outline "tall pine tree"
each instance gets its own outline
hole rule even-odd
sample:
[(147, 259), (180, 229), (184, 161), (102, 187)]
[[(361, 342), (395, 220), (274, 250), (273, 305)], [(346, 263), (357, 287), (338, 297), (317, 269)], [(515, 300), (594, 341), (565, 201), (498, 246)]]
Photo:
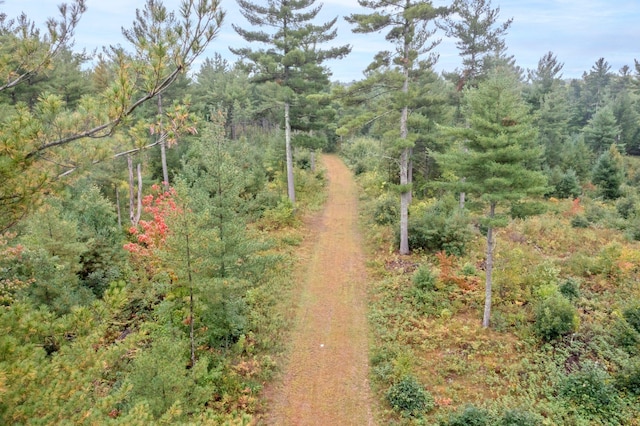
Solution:
[(460, 176), (465, 176), (466, 180), (455, 183), (465, 192), (473, 196), (487, 208), (483, 223), (487, 229), (485, 306), (482, 325), (487, 328), (490, 322), (492, 289), (493, 252), (495, 243), (494, 232), (495, 228), (505, 226), (507, 218), (498, 210), (499, 206), (521, 200), (529, 195), (542, 194), (546, 188), (546, 179), (543, 173), (537, 168), (542, 152), (535, 142), (536, 132), (526, 105), (521, 96), (516, 76), (502, 69), (495, 69), (478, 87), (467, 92), (466, 96), (469, 127), (464, 127), (448, 129), (448, 133), (465, 144), (466, 150), (436, 156), (442, 165)]
[[(415, 84), (416, 70), (421, 67), (428, 68), (438, 59), (432, 51), (441, 41), (433, 38), (436, 30), (429, 28), (429, 24), (450, 11), (446, 8), (434, 8), (431, 1), (395, 0), (359, 0), (360, 6), (373, 10), (367, 14), (353, 14), (344, 19), (355, 25), (353, 33), (369, 33), (387, 31), (386, 39), (393, 47), (393, 51), (382, 51), (377, 54), (374, 61), (367, 70), (371, 72), (392, 66), (394, 70), (383, 84), (390, 86), (395, 93), (392, 106), (400, 111), (399, 130), (396, 140), (396, 148), (400, 150), (400, 243), (399, 252), (404, 255), (410, 252), (408, 241), (408, 209), (412, 195), (411, 184), (411, 159), (412, 149), (415, 143), (415, 137), (409, 134), (409, 105), (410, 99), (416, 89)], [(428, 54), (426, 60), (420, 57)]]
[(300, 96), (318, 90), (318, 85), (328, 84), (328, 71), (322, 68), (322, 63), (329, 59), (339, 59), (347, 55), (352, 48), (348, 45), (323, 49), (318, 46), (336, 39), (337, 31), (334, 27), (337, 17), (324, 24), (317, 25), (312, 23), (317, 17), (323, 5), (314, 6), (315, 0), (269, 0), (266, 5), (254, 3), (247, 0), (238, 0), (241, 12), (252, 27), (269, 27), (271, 31), (244, 29), (237, 25), (232, 25), (235, 31), (245, 40), (250, 43), (262, 43), (266, 48), (254, 49), (250, 47), (238, 48), (229, 48), (233, 53), (250, 62), (255, 82), (269, 82), (277, 84), (281, 89), (280, 93), (284, 114), (288, 196), (292, 203), (295, 203), (295, 192), (293, 172), (293, 156), (291, 142), (291, 106), (295, 106)]

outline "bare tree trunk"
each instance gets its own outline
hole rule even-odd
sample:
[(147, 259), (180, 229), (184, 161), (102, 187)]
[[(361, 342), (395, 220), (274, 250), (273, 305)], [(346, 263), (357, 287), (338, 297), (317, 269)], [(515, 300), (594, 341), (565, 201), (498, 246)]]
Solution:
[(129, 179), (129, 212), (130, 220), (133, 226), (137, 226), (140, 219), (142, 207), (142, 185), (141, 164), (137, 163), (137, 204), (136, 201), (136, 194), (134, 178), (133, 163), (132, 155), (128, 155), (127, 160)]
[[(408, 241), (408, 208), (411, 201), (411, 192), (409, 184), (410, 150), (409, 146), (402, 149), (400, 161), (400, 183), (402, 187), (400, 207), (400, 243), (399, 254), (406, 255), (410, 253)], [(400, 135), (401, 139), (406, 139), (408, 135), (408, 107), (405, 105), (402, 110), (400, 122)], [(409, 81), (408, 68), (404, 68), (404, 81), (402, 91), (405, 95), (408, 93), (408, 85)]]
[(160, 93), (158, 96), (158, 112), (160, 116), (160, 130), (158, 133), (158, 137), (161, 138), (160, 144), (161, 156), (161, 160), (163, 176), (163, 184), (165, 191), (169, 189), (169, 179), (167, 162), (166, 155), (166, 139), (162, 137), (162, 112), (163, 114), (162, 105), (162, 96)]
[(129, 215), (132, 225), (136, 226), (137, 224), (135, 221), (135, 187), (133, 165), (133, 161), (131, 155), (128, 155), (127, 158), (128, 174), (129, 194)]
[(189, 326), (190, 344), (191, 366), (193, 367), (196, 362), (195, 344), (194, 323), (194, 291), (191, 267), (189, 233), (189, 228), (185, 214), (185, 231), (186, 253), (186, 258), (188, 278), (189, 288)]
[[(488, 226), (487, 235), (486, 260), (486, 267), (485, 302), (482, 326), (485, 328), (489, 327), (490, 323), (492, 295), (492, 281), (493, 259), (494, 240), (493, 231), (493, 227), (491, 224)], [(494, 219), (496, 205), (493, 201), (490, 205), (489, 219)]]
[(288, 102), (285, 102), (285, 133), (286, 155), (287, 179), (288, 197), (291, 202), (295, 207), (295, 188), (294, 184), (293, 163), (293, 157), (291, 143), (291, 130), (290, 123), (289, 110), (290, 106)]
[(121, 209), (120, 202), (119, 191), (117, 183), (114, 184), (114, 185), (116, 200), (116, 208), (117, 212), (118, 226), (122, 228), (122, 224)]
[(310, 153), (311, 171), (315, 173), (316, 169), (316, 154), (315, 149), (311, 149)]

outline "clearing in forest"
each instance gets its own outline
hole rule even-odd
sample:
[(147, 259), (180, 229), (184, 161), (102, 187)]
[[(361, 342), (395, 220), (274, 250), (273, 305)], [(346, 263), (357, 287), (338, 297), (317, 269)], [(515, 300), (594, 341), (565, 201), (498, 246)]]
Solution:
[(324, 155), (323, 162), (328, 178), (328, 196), (324, 210), (309, 222), (309, 236), (300, 248), (305, 257), (298, 269), (297, 300), (296, 317), (291, 335), (290, 355), (281, 380), (272, 391), (270, 412), (267, 418), (268, 425), (374, 425), (368, 375), (368, 342), (366, 308), (366, 270), (358, 227), (357, 188), (351, 173), (336, 155)]

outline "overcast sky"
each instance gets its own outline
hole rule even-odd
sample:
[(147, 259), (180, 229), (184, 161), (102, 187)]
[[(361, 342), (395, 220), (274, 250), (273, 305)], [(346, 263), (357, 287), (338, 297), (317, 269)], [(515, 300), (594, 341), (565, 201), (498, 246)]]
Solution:
[[(563, 76), (567, 78), (578, 78), (592, 67), (601, 56), (611, 65), (611, 70), (616, 73), (624, 64), (633, 68), (634, 59), (640, 60), (640, 0), (492, 0), (492, 7), (500, 7), (500, 22), (513, 17), (513, 23), (506, 38), (507, 53), (514, 56), (518, 65), (526, 69), (535, 69), (540, 58), (551, 50), (564, 65)], [(325, 4), (319, 15), (319, 22), (325, 22), (339, 15), (337, 44), (352, 44), (352, 53), (344, 60), (327, 62), (333, 73), (333, 79), (347, 82), (361, 79), (363, 70), (371, 61), (377, 51), (390, 49), (382, 35), (357, 35), (352, 33), (349, 24), (341, 17), (362, 11), (355, 0), (327, 0), (316, 2)], [(88, 9), (81, 21), (76, 33), (76, 48), (92, 50), (108, 44), (125, 44), (121, 35), (121, 27), (129, 28), (135, 17), (135, 10), (144, 6), (144, 0), (87, 0)], [(231, 27), (231, 23), (248, 26), (239, 13), (234, 0), (222, 0), (222, 8), (228, 13), (218, 38), (213, 41), (205, 55), (210, 56), (216, 51), (234, 63), (235, 57), (228, 51), (228, 46), (245, 46), (245, 42), (237, 36)], [(43, 24), (48, 16), (56, 16), (58, 0), (5, 0), (0, 5), (0, 11), (13, 18), (23, 11), (39, 25)], [(452, 71), (461, 65), (454, 42), (445, 38), (436, 50), (441, 57), (435, 69)], [(180, 0), (165, 0), (163, 4), (176, 11)], [(435, 6), (447, 5), (451, 1), (433, 0)]]

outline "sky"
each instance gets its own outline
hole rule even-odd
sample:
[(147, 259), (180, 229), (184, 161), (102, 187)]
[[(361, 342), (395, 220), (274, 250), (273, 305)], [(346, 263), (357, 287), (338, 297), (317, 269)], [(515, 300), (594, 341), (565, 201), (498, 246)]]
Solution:
[[(513, 22), (505, 38), (508, 55), (513, 55), (517, 65), (525, 69), (535, 69), (540, 58), (551, 51), (564, 66), (561, 74), (566, 78), (580, 78), (584, 71), (588, 72), (599, 58), (603, 58), (609, 63), (612, 72), (618, 72), (625, 64), (634, 69), (634, 59), (640, 59), (640, 0), (491, 0), (492, 8), (500, 7), (499, 22), (513, 18)], [(362, 79), (362, 73), (377, 52), (392, 49), (381, 34), (352, 34), (350, 25), (342, 17), (355, 13), (369, 12), (359, 7), (357, 0), (317, 0), (315, 4), (323, 4), (317, 23), (324, 23), (338, 16), (336, 45), (351, 44), (352, 52), (346, 59), (325, 62), (332, 72), (332, 80), (346, 82)], [(75, 49), (99, 50), (103, 46), (120, 44), (127, 47), (121, 32), (121, 27), (130, 28), (135, 16), (135, 8), (143, 8), (145, 0), (86, 0), (88, 9), (82, 18), (76, 32)], [(243, 27), (249, 26), (239, 12), (235, 0), (221, 0), (221, 8), (226, 11), (226, 17), (218, 37), (211, 42), (204, 56), (212, 56), (217, 52), (233, 63), (237, 58), (229, 52), (228, 46), (240, 47), (248, 44), (233, 31), (231, 22)], [(58, 16), (57, 6), (62, 0), (0, 0), (0, 11), (12, 18), (23, 12), (39, 26), (43, 25), (48, 16)], [(435, 50), (439, 55), (439, 60), (435, 67), (437, 71), (452, 71), (460, 67), (460, 59), (454, 41), (440, 33), (441, 43)], [(180, 0), (164, 0), (164, 4), (171, 10), (178, 10)], [(435, 6), (447, 5), (451, 0), (432, 0)]]

